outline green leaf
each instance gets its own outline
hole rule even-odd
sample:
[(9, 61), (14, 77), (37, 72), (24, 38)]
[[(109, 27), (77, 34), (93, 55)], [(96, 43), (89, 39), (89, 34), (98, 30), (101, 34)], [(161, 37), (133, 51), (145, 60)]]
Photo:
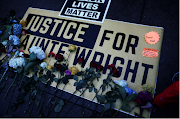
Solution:
[(56, 102), (57, 101), (54, 101), (50, 102), (54, 105)]
[(89, 69), (89, 72), (91, 72), (95, 69), (93, 67)]
[(35, 74), (34, 76), (34, 80), (37, 81), (38, 81), (38, 78)]
[(130, 112), (131, 111), (131, 107), (127, 104), (121, 107), (121, 109), (125, 111)]
[(62, 106), (59, 102), (54, 109), (55, 112), (60, 112), (61, 108), (62, 110)]
[(77, 81), (78, 81), (78, 77), (77, 76), (73, 76), (73, 79)]
[(28, 59), (24, 57), (25, 65), (27, 65), (28, 61)]
[(62, 98), (59, 102), (61, 105), (64, 105), (64, 102)]
[(45, 77), (46, 76), (42, 76), (40, 79), (41, 81), (45, 83), (47, 80)]
[(101, 100), (101, 96), (100, 95), (96, 95), (96, 97), (99, 103)]
[(58, 81), (56, 77), (54, 80), (57, 84)]
[(99, 73), (97, 73), (96, 77), (100, 78), (101, 74)]
[(7, 25), (5, 30), (3, 30), (3, 31), (0, 35), (0, 39), (2, 39), (2, 41), (3, 41), (10, 36), (8, 35), (13, 33), (11, 31), (13, 25)]
[(25, 75), (34, 65), (35, 65), (41, 62), (42, 61), (37, 61), (33, 62), (29, 62), (24, 68)]
[(107, 104), (106, 102), (104, 106), (106, 110), (110, 109), (111, 105), (109, 101)]
[(125, 100), (124, 99), (124, 104), (122, 105), (125, 105), (130, 102), (134, 100), (138, 97), (138, 94), (132, 94), (128, 96), (127, 96)]
[(93, 88), (91, 87), (89, 87), (89, 92), (92, 92)]
[(104, 103), (105, 101), (105, 95), (104, 95), (102, 96), (101, 97), (101, 101), (99, 102)]
[(92, 78), (94, 79), (96, 77), (95, 74), (92, 74)]
[(83, 82), (83, 80), (81, 80), (78, 82), (82, 84)]
[(31, 62), (36, 60), (37, 58), (36, 54), (33, 52), (30, 54), (29, 61)]
[(18, 73), (21, 73), (23, 71), (23, 67), (19, 67), (16, 69)]
[(95, 88), (94, 87), (94, 92), (97, 93), (97, 89)]
[(114, 109), (114, 103), (112, 102), (110, 103), (111, 105), (110, 109)]
[(124, 100), (126, 96), (126, 91), (123, 87), (119, 87), (119, 90), (118, 88), (120, 95), (121, 93), (121, 95), (123, 99)]
[(38, 107), (40, 103), (40, 102), (41, 101), (37, 100), (35, 102)]
[(76, 83), (75, 81), (74, 86), (77, 86), (77, 82)]
[(102, 88), (102, 92), (104, 92), (106, 88), (104, 85)]

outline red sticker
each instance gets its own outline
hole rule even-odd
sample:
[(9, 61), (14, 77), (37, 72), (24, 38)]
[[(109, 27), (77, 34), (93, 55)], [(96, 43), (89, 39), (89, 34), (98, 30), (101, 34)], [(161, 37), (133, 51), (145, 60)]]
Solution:
[(143, 56), (154, 58), (157, 58), (158, 57), (158, 53), (159, 51), (154, 49), (146, 48), (144, 48), (143, 53), (142, 51)]
[(159, 41), (159, 37), (160, 38), (158, 33), (154, 31), (150, 31), (152, 32), (149, 32), (145, 34), (145, 38), (146, 42), (152, 45), (153, 44), (157, 43)]

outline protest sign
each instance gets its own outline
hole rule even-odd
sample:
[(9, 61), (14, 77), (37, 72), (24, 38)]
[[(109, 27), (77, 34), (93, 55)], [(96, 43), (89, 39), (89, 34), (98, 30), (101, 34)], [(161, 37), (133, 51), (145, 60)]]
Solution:
[(66, 0), (66, 1), (59, 14), (59, 16), (64, 17), (72, 18), (77, 19), (82, 19), (94, 22), (104, 22), (104, 20), (106, 16), (111, 0)]
[[(105, 67), (102, 73), (103, 73), (99, 81), (94, 81), (95, 86), (98, 89), (103, 82), (102, 80), (107, 77), (109, 70), (106, 69), (109, 64), (115, 64), (120, 73), (119, 77), (113, 77), (113, 80), (118, 80), (123, 79), (127, 81), (128, 87), (132, 89), (137, 93), (143, 90), (142, 84), (146, 84), (150, 85), (155, 89), (159, 62), (163, 37), (163, 31), (164, 31), (162, 27), (155, 27), (137, 24), (111, 20), (105, 19), (104, 23), (100, 23), (77, 19), (67, 18), (58, 16), (59, 12), (55, 11), (45, 10), (33, 8), (29, 8), (23, 18), (23, 19), (27, 19), (28, 23), (26, 27), (23, 28), (28, 31), (27, 35), (23, 35), (21, 38), (21, 43), (25, 46), (21, 48), (21, 49), (28, 53), (28, 49), (32, 46), (40, 46), (45, 52), (47, 56), (50, 52), (59, 53), (63, 54), (66, 59), (69, 53), (68, 46), (71, 44), (76, 46), (77, 50), (71, 54), (68, 61), (69, 67), (76, 66), (81, 71), (81, 67), (76, 62), (79, 57), (83, 57), (85, 60), (85, 64), (82, 70), (88, 68), (91, 61), (97, 62)], [(158, 35), (158, 42), (156, 39), (156, 43), (152, 44), (147, 43), (145, 39), (145, 35), (151, 31), (155, 31)], [(75, 92), (74, 80), (71, 80), (64, 90), (70, 93)], [(95, 96), (95, 93), (86, 91), (83, 97), (90, 100)], [(115, 105), (115, 109), (119, 109), (121, 103), (116, 101)], [(143, 117), (148, 117), (149, 113), (146, 109), (143, 113)], [(131, 114), (135, 112), (139, 113), (139, 108), (134, 108)], [(153, 42), (153, 36), (148, 36), (150, 42)], [(133, 107), (135, 103), (131, 101), (130, 106)], [(49, 62), (49, 58), (46, 58), (45, 62)], [(55, 86), (57, 83), (53, 82), (52, 86)], [(52, 65), (55, 61), (55, 60), (50, 62)], [(62, 89), (63, 85), (60, 85), (59, 88)], [(80, 95), (79, 91), (76, 95)], [(110, 88), (106, 89), (110, 91)]]

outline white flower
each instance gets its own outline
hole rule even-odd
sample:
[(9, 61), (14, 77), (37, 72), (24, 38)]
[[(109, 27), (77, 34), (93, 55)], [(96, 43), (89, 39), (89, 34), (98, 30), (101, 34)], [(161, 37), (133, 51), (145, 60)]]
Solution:
[(5, 46), (6, 46), (8, 41), (9, 40), (5, 40), (1, 43)]
[(24, 57), (23, 53), (24, 54), (25, 53), (21, 52), (19, 54), (20, 57)]
[(37, 58), (41, 60), (46, 58), (46, 54), (44, 52), (40, 47), (36, 46), (32, 46), (29, 50), (30, 53), (34, 52), (37, 56)]
[(22, 57), (18, 58), (13, 58), (9, 60), (9, 66), (15, 68), (13, 69), (17, 69), (19, 67), (25, 66), (25, 62), (24, 58), (20, 58)]
[(10, 42), (12, 40), (13, 41), (13, 45), (20, 45), (20, 39), (15, 35), (10, 35), (9, 38)]
[(123, 87), (127, 87), (128, 84), (127, 83), (125, 80), (121, 79), (122, 80), (117, 81), (119, 80), (113, 80), (116, 84)]
[(46, 62), (42, 62), (40, 65), (41, 68), (42, 66), (43, 70), (47, 65), (47, 63)]

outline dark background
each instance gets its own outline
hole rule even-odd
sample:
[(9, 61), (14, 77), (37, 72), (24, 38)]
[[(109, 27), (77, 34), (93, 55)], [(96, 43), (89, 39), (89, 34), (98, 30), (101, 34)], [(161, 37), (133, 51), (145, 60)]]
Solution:
[[(164, 27), (164, 35), (162, 45), (160, 60), (159, 65), (159, 69), (156, 87), (156, 92), (155, 96), (163, 91), (168, 86), (173, 83), (172, 80), (173, 75), (177, 72), (179, 72), (179, 4), (178, 0), (112, 0), (107, 14), (106, 19), (110, 19), (146, 25)], [(6, 17), (7, 14), (8, 16), (11, 9), (16, 10), (16, 16), (22, 18), (29, 6), (30, 7), (52, 10), (59, 11), (64, 4), (65, 0), (0, 0), (0, 21)], [(179, 103), (174, 103), (163, 108), (157, 108), (156, 112), (151, 114), (151, 117), (167, 117), (171, 118), (175, 117), (179, 117)], [(7, 98), (3, 99), (5, 92), (12, 82), (12, 79), (7, 81), (7, 83), (4, 89), (0, 93), (0, 117), (3, 117), (5, 114), (9, 100), (12, 94), (12, 89)], [(83, 109), (82, 107), (87, 105), (90, 102), (81, 98), (77, 103), (71, 110), (67, 116), (68, 117), (79, 117)], [(27, 106), (27, 101), (26, 104), (22, 104), (14, 113), (10, 109), (7, 114), (16, 117), (28, 117), (29, 115), (28, 113), (24, 114), (23, 111), (26, 108), (22, 106)], [(88, 117), (92, 114), (92, 110), (96, 107), (94, 103), (93, 104), (86, 113), (85, 116)], [(52, 88), (47, 91), (45, 100), (48, 100), (51, 93), (54, 89)], [(37, 111), (35, 105), (31, 117), (37, 117)], [(64, 99), (69, 99), (70, 94), (63, 92)], [(126, 114), (122, 113), (118, 113), (117, 117), (126, 117)], [(69, 102), (69, 106), (77, 97), (74, 96)], [(16, 97), (17, 89), (16, 87), (12, 102)], [(99, 105), (97, 111), (101, 113), (101, 108)], [(52, 110), (52, 112), (49, 117), (53, 117), (55, 115)], [(64, 113), (68, 110), (65, 108), (61, 113)], [(101, 114), (98, 112), (97, 117)], [(103, 116), (108, 118), (108, 115)], [(61, 117), (61, 114), (58, 115)], [(7, 72), (12, 73), (13, 72)], [(68, 105), (65, 106), (68, 107)]]

